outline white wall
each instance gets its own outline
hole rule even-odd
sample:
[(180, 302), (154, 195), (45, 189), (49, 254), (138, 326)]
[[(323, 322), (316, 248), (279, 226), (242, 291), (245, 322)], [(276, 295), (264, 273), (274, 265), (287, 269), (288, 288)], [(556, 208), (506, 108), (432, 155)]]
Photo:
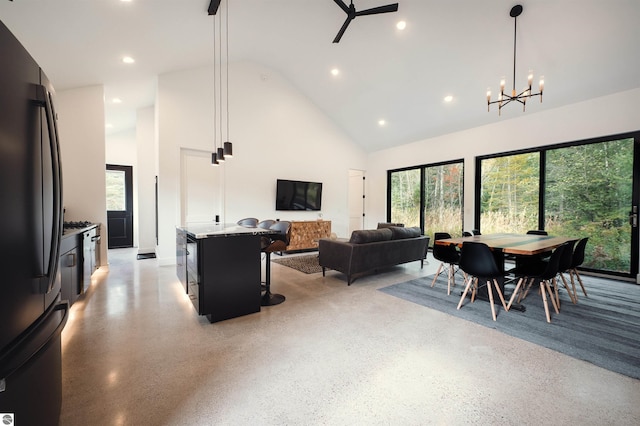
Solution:
[(155, 156), (155, 115), (154, 106), (137, 110), (136, 140), (138, 161), (137, 166), (137, 197), (135, 197), (134, 210), (137, 217), (137, 232), (133, 231), (138, 236), (138, 252), (144, 254), (155, 253), (156, 240), (155, 235), (155, 178), (157, 174)]
[[(85, 220), (101, 224), (101, 234), (106, 236), (106, 208), (105, 167), (104, 98), (103, 87), (99, 85), (57, 92), (56, 99), (58, 117), (63, 177), (63, 202), (66, 209), (65, 221), (78, 221)], [(106, 242), (101, 247), (101, 265), (108, 265)]]
[(131, 128), (112, 134), (106, 136), (105, 155), (106, 164), (121, 165), (130, 166), (134, 167), (134, 172), (138, 161), (136, 149), (136, 129)]
[(536, 113), (527, 112), (518, 118), (497, 122), (493, 124), (376, 152), (369, 155), (367, 165), (367, 183), (371, 189), (367, 195), (367, 217), (372, 218), (386, 215), (386, 184), (387, 170), (464, 158), (465, 171), (464, 194), (464, 229), (475, 228), (474, 220), (475, 198), (475, 156), (484, 155), (587, 139), (640, 130), (640, 115), (637, 110), (637, 101), (640, 97), (640, 89), (635, 89), (547, 111)]
[[(317, 220), (318, 212), (275, 212), (275, 183), (277, 178), (323, 182), (323, 219), (332, 221), (332, 231), (344, 236), (348, 229), (348, 169), (365, 170), (366, 153), (356, 145), (320, 111), (276, 72), (253, 63), (230, 63), (230, 117), (230, 139), (233, 143), (234, 157), (220, 167), (223, 197), (223, 205), (219, 214), (224, 222), (234, 222), (243, 217), (252, 216), (260, 219), (277, 218), (284, 220)], [(157, 254), (160, 264), (175, 262), (175, 226), (180, 224), (180, 149), (185, 148), (208, 151), (213, 151), (213, 108), (212, 67), (202, 68), (167, 74), (159, 77), (157, 103), (157, 117), (159, 152), (159, 245)]]

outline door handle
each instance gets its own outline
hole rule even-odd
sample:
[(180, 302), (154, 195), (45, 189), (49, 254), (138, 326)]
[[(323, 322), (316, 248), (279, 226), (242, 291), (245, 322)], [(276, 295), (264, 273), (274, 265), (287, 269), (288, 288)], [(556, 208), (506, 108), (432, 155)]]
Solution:
[(44, 263), (47, 265), (40, 265), (46, 269), (37, 271), (36, 276), (47, 280), (41, 280), (41, 292), (47, 294), (51, 292), (54, 286), (58, 267), (59, 257), (60, 243), (63, 226), (62, 187), (62, 175), (60, 163), (60, 151), (56, 115), (53, 105), (52, 95), (44, 85), (37, 85), (37, 101), (39, 106), (43, 108), (45, 117), (49, 140), (49, 146), (51, 153), (51, 167), (53, 191), (52, 233), (49, 253), (45, 253)]
[(638, 227), (638, 206), (634, 206), (633, 205), (632, 210), (629, 214), (629, 224), (634, 228)]

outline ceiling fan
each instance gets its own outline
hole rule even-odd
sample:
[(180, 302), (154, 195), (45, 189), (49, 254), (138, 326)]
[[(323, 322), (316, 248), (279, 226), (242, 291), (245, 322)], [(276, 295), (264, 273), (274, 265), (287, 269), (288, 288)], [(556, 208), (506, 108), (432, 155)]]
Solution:
[(391, 12), (396, 12), (398, 9), (398, 3), (391, 4), (372, 8), (360, 11), (356, 11), (355, 7), (352, 0), (351, 1), (348, 7), (343, 0), (334, 0), (334, 2), (340, 6), (348, 16), (332, 43), (338, 43), (352, 20), (359, 16), (377, 14)]

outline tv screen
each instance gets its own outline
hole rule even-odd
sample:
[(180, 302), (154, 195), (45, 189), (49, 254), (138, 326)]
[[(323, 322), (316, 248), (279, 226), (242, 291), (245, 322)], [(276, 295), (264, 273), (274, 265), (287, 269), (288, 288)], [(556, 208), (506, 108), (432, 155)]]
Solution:
[(276, 210), (288, 211), (289, 210), (302, 210), (317, 211), (321, 210), (322, 192), (322, 183), (301, 181), (283, 180), (278, 178), (276, 192)]

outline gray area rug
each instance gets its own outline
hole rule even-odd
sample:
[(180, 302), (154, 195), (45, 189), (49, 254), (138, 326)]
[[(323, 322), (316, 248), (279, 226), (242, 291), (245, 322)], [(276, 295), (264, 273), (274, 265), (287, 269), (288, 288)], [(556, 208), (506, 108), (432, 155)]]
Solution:
[[(495, 329), (504, 333), (594, 364), (601, 367), (640, 380), (640, 286), (629, 283), (582, 276), (588, 298), (578, 289), (578, 304), (572, 304), (562, 285), (560, 314), (556, 314), (550, 305), (552, 323), (547, 323), (541, 298), (534, 287), (522, 303), (525, 307), (525, 312), (513, 310), (506, 312), (498, 300), (496, 305), (497, 321), (492, 321), (489, 304), (481, 299), (471, 304), (469, 296), (460, 310), (456, 309), (463, 289), (461, 276), (456, 276), (456, 285), (448, 297), (446, 277), (441, 275), (432, 289), (431, 284), (433, 276), (408, 281), (379, 289), (384, 293)], [(514, 286), (508, 285), (505, 290), (507, 303)]]
[(316, 254), (291, 256), (292, 257), (274, 258), (272, 255), (272, 262), (280, 264), (297, 270), (304, 273), (309, 274), (317, 273), (322, 272), (322, 269), (318, 262), (318, 254), (314, 253)]

